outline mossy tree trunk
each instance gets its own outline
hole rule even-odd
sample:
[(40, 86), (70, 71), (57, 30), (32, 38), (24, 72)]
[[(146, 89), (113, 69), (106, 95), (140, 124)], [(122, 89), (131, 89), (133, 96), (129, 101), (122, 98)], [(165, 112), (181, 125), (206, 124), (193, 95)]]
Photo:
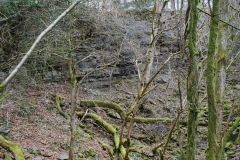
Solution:
[[(216, 84), (215, 88), (216, 94), (216, 100), (218, 117), (217, 128), (218, 137), (217, 138), (220, 149), (219, 148), (218, 157), (219, 159), (223, 159), (224, 157), (224, 144), (222, 140), (223, 136), (224, 136), (222, 133), (222, 124), (223, 118), (222, 111), (224, 99), (225, 84), (226, 78), (226, 62), (225, 64), (226, 59), (226, 55), (227, 47), (226, 48), (227, 43), (224, 36), (226, 32), (227, 28), (222, 22), (219, 22), (218, 27), (217, 47), (217, 51), (216, 58), (217, 61), (216, 66)], [(220, 11), (220, 13), (223, 13), (220, 16), (221, 19), (224, 19), (224, 13), (227, 13), (227, 1), (223, 0), (219, 0), (221, 1), (219, 2), (221, 6)]]
[(68, 43), (68, 69), (71, 82), (72, 86), (71, 91), (71, 105), (70, 122), (70, 130), (71, 134), (70, 141), (69, 160), (73, 160), (75, 159), (74, 154), (75, 132), (75, 120), (76, 116), (77, 100), (77, 83), (76, 74), (76, 70), (74, 66), (74, 62), (72, 52), (71, 35), (71, 31), (73, 26), (74, 10), (73, 10), (70, 15), (70, 23), (67, 34), (66, 39)]
[(198, 15), (197, 7), (198, 3), (198, 0), (191, 0), (189, 4), (188, 4), (190, 8), (190, 18), (188, 32), (187, 38), (188, 38), (189, 61), (190, 62), (189, 71), (187, 91), (187, 97), (189, 109), (188, 112), (187, 133), (187, 141), (186, 156), (188, 160), (192, 160), (195, 159), (195, 141), (197, 126), (198, 107), (199, 99), (198, 88), (199, 84), (198, 61), (198, 52), (196, 46), (197, 33), (196, 31), (197, 27)]
[(218, 116), (217, 108), (215, 87), (216, 83), (216, 47), (217, 47), (216, 43), (218, 31), (218, 24), (219, 4), (219, 0), (213, 0), (212, 3), (212, 7), (210, 24), (209, 29), (210, 27), (210, 32), (208, 44), (207, 61), (207, 85), (208, 105), (208, 144), (206, 154), (206, 160), (214, 160), (218, 159), (218, 153), (219, 146), (217, 142), (217, 136)]

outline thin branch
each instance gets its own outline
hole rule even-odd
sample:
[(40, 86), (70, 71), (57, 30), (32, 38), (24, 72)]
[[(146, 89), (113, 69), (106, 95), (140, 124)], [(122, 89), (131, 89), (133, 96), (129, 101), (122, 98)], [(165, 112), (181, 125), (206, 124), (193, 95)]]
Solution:
[(227, 129), (228, 129), (229, 125), (230, 122), (235, 108), (236, 108), (236, 104), (237, 106), (236, 102), (235, 102), (232, 107), (231, 111), (228, 117), (226, 125), (223, 132), (223, 136), (225, 134)]
[(46, 34), (51, 30), (52, 30), (55, 25), (64, 17), (82, 0), (77, 0), (73, 2), (61, 15), (46, 28), (37, 38), (34, 42), (29, 50), (18, 64), (15, 68), (10, 74), (0, 85), (0, 92), (4, 91), (3, 90), (6, 86), (16, 74), (18, 71), (22, 66), (30, 55), (37, 45)]
[[(227, 25), (232, 27), (232, 28), (240, 31), (240, 28), (238, 28), (222, 20), (218, 18), (217, 17), (218, 21), (219, 21)], [(212, 17), (212, 15), (203, 10), (199, 8), (197, 8), (199, 11), (211, 17)]]
[(234, 61), (235, 60), (237, 60), (237, 58), (240, 54), (240, 50), (236, 55), (236, 56), (233, 57), (230, 62), (226, 69), (227, 70), (228, 70)]
[(111, 62), (102, 66), (99, 66), (102, 68), (96, 68), (90, 72), (89, 71), (86, 75), (85, 73), (84, 77), (77, 83), (81, 84), (86, 77), (95, 72), (98, 71), (105, 69), (106, 67), (112, 65), (117, 62), (119, 62), (119, 60), (117, 60), (112, 62)]
[(80, 123), (84, 120), (88, 112), (88, 108), (82, 117), (80, 121)]
[(78, 61), (74, 64), (74, 69), (76, 69), (77, 65), (81, 63), (87, 59), (93, 56), (91, 53), (90, 55), (89, 55)]

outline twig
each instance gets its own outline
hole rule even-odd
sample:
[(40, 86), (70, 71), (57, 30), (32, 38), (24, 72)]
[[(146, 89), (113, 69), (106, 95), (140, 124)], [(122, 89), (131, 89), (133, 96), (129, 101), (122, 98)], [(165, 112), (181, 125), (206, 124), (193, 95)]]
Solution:
[(42, 32), (41, 33), (34, 42), (31, 47), (28, 51), (24, 56), (22, 59), (14, 69), (9, 75), (2, 83), (1, 81), (0, 88), (0, 94), (6, 86), (12, 79), (15, 76), (19, 69), (20, 69), (27, 59), (31, 54), (37, 45), (41, 40), (56, 24), (72, 10), (81, 0), (76, 0), (55, 20)]
[(233, 57), (230, 62), (226, 69), (227, 70), (228, 70), (234, 61), (235, 60), (237, 60), (238, 55), (239, 57), (240, 51), (236, 54), (237, 55)]
[(235, 102), (232, 107), (231, 111), (228, 117), (226, 125), (224, 129), (223, 134), (224, 135), (229, 126), (229, 124), (231, 120), (234, 110), (236, 106), (236, 102)]
[[(235, 29), (240, 31), (240, 28), (238, 28), (222, 20), (218, 18), (218, 22), (219, 21), (229, 26), (230, 26)], [(197, 8), (198, 10), (207, 15), (211, 17), (212, 17), (212, 15), (203, 10), (199, 8)]]
[(84, 120), (88, 112), (88, 108), (82, 117), (80, 121), (80, 123)]

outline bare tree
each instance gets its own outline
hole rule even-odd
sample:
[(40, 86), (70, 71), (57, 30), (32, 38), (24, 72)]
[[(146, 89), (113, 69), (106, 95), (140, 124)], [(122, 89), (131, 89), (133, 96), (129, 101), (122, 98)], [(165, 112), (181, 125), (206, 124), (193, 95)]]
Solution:
[(52, 30), (55, 25), (64, 17), (82, 0), (76, 0), (54, 21), (40, 34), (34, 42), (31, 47), (22, 59), (18, 64), (12, 71), (5, 80), (2, 81), (0, 85), (0, 97), (4, 96), (3, 95), (3, 92), (8, 83), (9, 83), (19, 70), (31, 54), (37, 45), (44, 36), (51, 30)]

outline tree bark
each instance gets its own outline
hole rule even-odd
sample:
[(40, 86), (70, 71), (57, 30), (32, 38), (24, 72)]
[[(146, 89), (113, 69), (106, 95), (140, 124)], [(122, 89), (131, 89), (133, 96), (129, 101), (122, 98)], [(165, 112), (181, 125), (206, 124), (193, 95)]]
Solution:
[(207, 61), (207, 85), (208, 105), (208, 145), (206, 153), (206, 160), (214, 160), (218, 159), (218, 148), (219, 146), (217, 142), (217, 129), (218, 117), (216, 101), (216, 94), (215, 90), (216, 80), (216, 60), (215, 62), (216, 56), (216, 44), (218, 29), (218, 17), (217, 17), (219, 13), (219, 0), (213, 0), (212, 4), (212, 8), (210, 24), (209, 29), (210, 27), (210, 32), (208, 44)]
[(197, 10), (198, 0), (192, 0), (190, 4), (187, 5), (190, 5), (190, 18), (188, 32), (189, 33), (187, 36), (188, 40), (189, 60), (190, 64), (189, 69), (188, 83), (187, 90), (187, 97), (189, 108), (188, 112), (187, 133), (187, 144), (186, 155), (188, 160), (194, 160), (195, 158), (195, 140), (197, 127), (197, 123), (198, 109), (199, 99), (198, 88), (199, 84), (198, 61), (198, 52), (196, 47), (197, 33), (196, 29), (197, 31), (198, 12)]
[(145, 80), (145, 82), (149, 81), (151, 75), (152, 67), (154, 61), (154, 57), (156, 53), (156, 49), (155, 45), (157, 40), (156, 36), (157, 36), (159, 28), (159, 23), (158, 21), (160, 17), (159, 18), (160, 6), (160, 1), (158, 0), (154, 0), (154, 6), (152, 14), (153, 14), (152, 25), (150, 39), (147, 54), (148, 59), (147, 60)]
[(71, 105), (70, 122), (70, 133), (71, 131), (70, 140), (70, 145), (69, 156), (69, 160), (74, 160), (75, 158), (74, 153), (75, 135), (75, 120), (76, 116), (77, 100), (77, 92), (78, 88), (77, 87), (76, 70), (72, 53), (71, 35), (71, 31), (73, 26), (74, 11), (72, 11), (70, 17), (70, 24), (68, 28), (68, 33), (67, 31), (66, 39), (68, 43), (68, 68), (69, 74), (71, 81), (72, 86), (71, 91)]

